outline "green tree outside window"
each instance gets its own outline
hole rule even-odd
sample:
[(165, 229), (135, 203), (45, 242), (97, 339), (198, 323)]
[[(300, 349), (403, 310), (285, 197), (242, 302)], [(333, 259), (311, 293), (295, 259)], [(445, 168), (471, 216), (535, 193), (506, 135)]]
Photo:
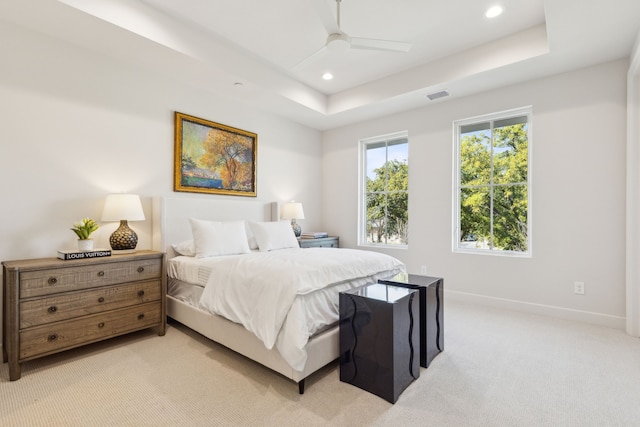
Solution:
[(459, 185), (458, 192), (459, 210), (458, 249), (477, 249), (504, 252), (527, 253), (529, 249), (528, 223), (529, 207), (529, 122), (527, 114), (514, 117), (510, 117), (461, 125), (459, 129)]
[(366, 224), (365, 231), (367, 244), (402, 245), (408, 245), (408, 141), (406, 136), (372, 141), (364, 144), (365, 160), (365, 184)]

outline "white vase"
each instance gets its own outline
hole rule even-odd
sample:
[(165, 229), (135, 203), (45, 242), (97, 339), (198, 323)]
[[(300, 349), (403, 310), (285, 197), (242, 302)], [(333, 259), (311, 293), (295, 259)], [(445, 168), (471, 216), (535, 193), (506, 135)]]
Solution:
[(93, 243), (94, 243), (92, 239), (79, 239), (78, 242), (78, 250), (82, 252), (85, 251), (89, 251), (93, 250)]

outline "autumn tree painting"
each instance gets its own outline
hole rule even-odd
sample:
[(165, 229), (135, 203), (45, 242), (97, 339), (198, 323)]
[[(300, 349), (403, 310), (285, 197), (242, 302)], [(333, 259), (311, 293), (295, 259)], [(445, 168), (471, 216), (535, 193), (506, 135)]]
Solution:
[(205, 152), (200, 158), (199, 163), (208, 168), (219, 172), (224, 188), (239, 190), (246, 190), (251, 187), (252, 183), (253, 147), (253, 140), (247, 136), (219, 130), (215, 129), (211, 129), (208, 133), (207, 138), (203, 145)]
[(174, 187), (176, 191), (200, 192), (230, 194), (252, 196), (256, 196), (256, 168), (257, 134), (230, 127), (176, 112), (176, 161)]

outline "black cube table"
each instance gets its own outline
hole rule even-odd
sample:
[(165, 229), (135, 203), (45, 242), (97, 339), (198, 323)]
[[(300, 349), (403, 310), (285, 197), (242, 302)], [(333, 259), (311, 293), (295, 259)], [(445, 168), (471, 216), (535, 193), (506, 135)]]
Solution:
[(400, 395), (413, 380), (420, 376), (419, 357), (419, 292), (409, 288), (383, 284), (370, 284), (362, 287), (339, 293), (340, 327), (340, 380), (351, 384), (377, 395), (394, 404)]
[(427, 368), (435, 356), (444, 350), (444, 279), (441, 278), (401, 273), (389, 279), (383, 280), (379, 280), (380, 283), (395, 285), (420, 290), (420, 366)]

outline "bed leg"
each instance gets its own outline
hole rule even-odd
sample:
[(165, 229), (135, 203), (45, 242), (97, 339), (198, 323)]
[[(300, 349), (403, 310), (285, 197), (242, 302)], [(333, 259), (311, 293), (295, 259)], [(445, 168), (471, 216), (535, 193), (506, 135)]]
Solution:
[(299, 383), (298, 381), (299, 393), (300, 395), (304, 394), (305, 383), (305, 379), (302, 379)]

